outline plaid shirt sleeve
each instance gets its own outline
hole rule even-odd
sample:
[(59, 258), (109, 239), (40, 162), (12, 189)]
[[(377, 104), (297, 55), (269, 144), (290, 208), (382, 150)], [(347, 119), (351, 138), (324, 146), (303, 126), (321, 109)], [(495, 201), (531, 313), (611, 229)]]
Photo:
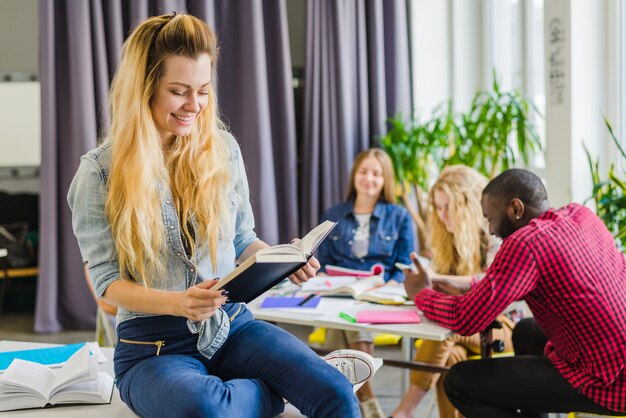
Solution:
[(462, 296), (451, 296), (429, 289), (424, 289), (416, 295), (415, 303), (428, 319), (432, 320), (462, 335), (471, 335), (482, 330), (504, 311), (511, 302), (521, 299), (536, 286), (538, 275), (537, 263), (532, 252), (526, 243), (512, 237), (505, 240), (500, 250), (483, 278), (472, 286), (471, 290)]

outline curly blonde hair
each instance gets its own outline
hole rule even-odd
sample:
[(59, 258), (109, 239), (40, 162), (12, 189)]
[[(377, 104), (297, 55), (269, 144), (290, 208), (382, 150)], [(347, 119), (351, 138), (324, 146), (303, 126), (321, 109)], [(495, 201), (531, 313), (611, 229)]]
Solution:
[[(488, 182), (486, 177), (469, 167), (462, 165), (453, 165), (445, 168), (429, 191), (429, 212), (430, 242), (432, 253), (432, 264), (435, 271), (442, 274), (470, 275), (478, 273), (484, 269), (486, 262), (489, 236), (488, 225), (483, 216), (481, 204), (481, 192)], [(450, 218), (454, 220), (455, 229), (454, 233), (449, 232), (437, 214), (434, 201), (435, 190), (445, 193), (449, 200), (449, 205), (448, 209)]]
[[(223, 232), (223, 221), (228, 219), (225, 199), (226, 189), (229, 183), (228, 166), (231, 150), (218, 131), (222, 125), (217, 116), (217, 106), (213, 87), (209, 86), (207, 107), (198, 115), (191, 133), (188, 137), (173, 137), (165, 153), (151, 111), (152, 101), (165, 68), (165, 59), (170, 56), (183, 56), (194, 58), (207, 53), (213, 66), (217, 63), (218, 53), (216, 37), (209, 27), (198, 18), (183, 13), (150, 17), (138, 25), (124, 44), (122, 59), (112, 83), (110, 96), (111, 124), (108, 137), (112, 147), (112, 162), (105, 210), (115, 242), (122, 277), (134, 279), (150, 287), (154, 274), (165, 271), (164, 258), (166, 244), (162, 210), (162, 186), (170, 186), (179, 216), (182, 234), (186, 238), (194, 258), (195, 242), (208, 242), (209, 252), (215, 266), (218, 238)], [(189, 220), (192, 216), (198, 226), (198, 231), (190, 231)]]

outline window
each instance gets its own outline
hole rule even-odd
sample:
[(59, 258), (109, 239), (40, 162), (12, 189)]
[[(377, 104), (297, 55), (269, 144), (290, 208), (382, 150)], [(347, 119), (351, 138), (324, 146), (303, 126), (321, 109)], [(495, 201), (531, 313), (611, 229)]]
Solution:
[[(545, 112), (546, 108), (545, 85), (544, 32), (544, 0), (485, 0), (485, 17), (484, 38), (485, 50), (483, 67), (484, 71), (485, 87), (489, 89), (493, 81), (493, 70), (503, 90), (518, 89), (535, 104), (541, 116), (534, 121), (541, 139), (542, 144), (545, 149)], [(545, 159), (543, 153), (537, 153), (529, 168), (541, 176), (545, 167)]]

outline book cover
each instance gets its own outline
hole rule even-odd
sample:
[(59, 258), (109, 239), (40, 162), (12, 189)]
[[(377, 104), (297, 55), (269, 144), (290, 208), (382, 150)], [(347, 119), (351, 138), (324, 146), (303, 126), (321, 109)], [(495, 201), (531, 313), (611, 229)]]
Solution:
[(306, 301), (307, 297), (295, 297), (275, 296), (265, 297), (260, 307), (261, 308), (314, 308), (318, 306), (321, 300), (321, 296), (315, 296)]
[(0, 352), (0, 372), (6, 370), (12, 362), (13, 360), (18, 359), (29, 361), (49, 366), (56, 366), (64, 363), (81, 348), (87, 344), (85, 343), (77, 343), (62, 346), (5, 352)]
[(326, 274), (330, 276), (346, 276), (363, 277), (367, 277), (375, 275), (384, 275), (385, 270), (383, 265), (379, 263), (375, 263), (369, 270), (364, 270), (352, 269), (328, 264), (325, 267)]
[(229, 290), (228, 296), (231, 302), (240, 302), (247, 303), (253, 300), (287, 277), (294, 273), (304, 266), (317, 248), (335, 226), (337, 222), (325, 221), (312, 230), (299, 241), (293, 244), (283, 244), (263, 249), (247, 259), (230, 273), (220, 280), (212, 289), (217, 290)]

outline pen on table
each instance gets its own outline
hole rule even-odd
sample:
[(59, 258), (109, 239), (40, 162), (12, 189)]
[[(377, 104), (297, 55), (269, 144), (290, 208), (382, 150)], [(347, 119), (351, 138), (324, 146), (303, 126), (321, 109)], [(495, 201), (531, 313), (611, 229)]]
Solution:
[(312, 293), (307, 296), (301, 301), (296, 305), (299, 306), (303, 306), (317, 295), (314, 293)]
[(331, 284), (330, 280), (326, 279), (325, 282), (324, 282), (327, 287), (332, 288), (332, 282)]
[(339, 312), (339, 316), (344, 319), (348, 321), (348, 322), (355, 323), (357, 322), (357, 319), (354, 317), (345, 313), (341, 312)]

